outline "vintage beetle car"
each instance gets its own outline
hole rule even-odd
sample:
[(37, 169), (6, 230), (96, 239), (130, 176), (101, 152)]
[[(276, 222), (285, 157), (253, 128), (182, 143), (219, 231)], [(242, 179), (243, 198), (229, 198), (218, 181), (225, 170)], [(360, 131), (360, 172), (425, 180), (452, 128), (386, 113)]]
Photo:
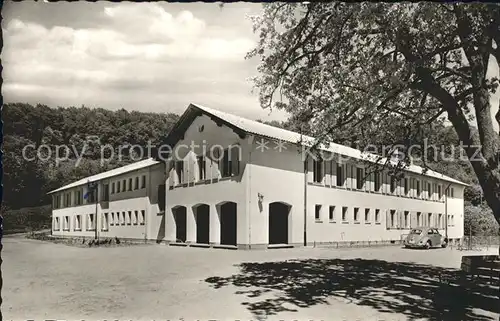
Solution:
[(444, 235), (440, 234), (437, 228), (431, 227), (419, 227), (412, 229), (404, 241), (404, 246), (407, 248), (424, 248), (428, 249), (432, 247), (446, 247), (448, 242)]

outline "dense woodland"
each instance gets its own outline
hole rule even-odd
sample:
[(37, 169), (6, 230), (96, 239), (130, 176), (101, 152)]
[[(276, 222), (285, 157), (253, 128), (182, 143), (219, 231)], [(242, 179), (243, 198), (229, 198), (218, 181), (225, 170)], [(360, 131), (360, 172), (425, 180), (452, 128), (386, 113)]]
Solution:
[[(133, 162), (128, 155), (124, 155), (121, 161), (116, 159), (101, 166), (101, 145), (109, 144), (115, 148), (115, 153), (118, 154), (118, 146), (127, 144), (146, 146), (150, 140), (152, 144), (159, 144), (180, 116), (172, 113), (146, 113), (124, 110), (112, 111), (100, 108), (76, 107), (62, 108), (52, 108), (40, 104), (35, 106), (23, 103), (4, 104), (2, 112), (4, 127), (3, 157), (4, 169), (3, 183), (4, 187), (2, 210), (5, 220), (5, 229), (16, 231), (26, 228), (35, 229), (50, 225), (50, 199), (47, 192), (75, 180)], [(485, 205), (475, 176), (467, 162), (453, 161), (455, 162), (429, 162), (426, 166), (473, 185), (466, 192), (466, 222), (466, 229), (472, 225), (474, 234), (495, 234), (496, 223), (489, 209)], [(23, 148), (30, 144), (37, 147), (43, 145), (49, 146), (54, 156), (57, 145), (75, 146), (79, 154), (82, 150), (82, 146), (87, 140), (88, 146), (80, 164), (75, 167), (75, 154), (70, 155), (69, 160), (56, 164), (54, 157), (48, 158), (48, 150), (41, 149), (42, 159), (47, 157), (47, 162), (37, 157), (32, 162), (23, 157)], [(428, 132), (429, 140), (445, 146), (458, 146), (458, 140), (452, 128), (439, 125)], [(284, 122), (264, 122), (274, 126), (308, 133), (307, 126), (300, 126), (298, 120), (290, 119)], [(354, 145), (356, 134), (338, 143)], [(27, 152), (28, 158), (33, 158), (36, 152), (31, 149)], [(93, 136), (99, 138), (98, 142), (93, 139), (88, 140)]]

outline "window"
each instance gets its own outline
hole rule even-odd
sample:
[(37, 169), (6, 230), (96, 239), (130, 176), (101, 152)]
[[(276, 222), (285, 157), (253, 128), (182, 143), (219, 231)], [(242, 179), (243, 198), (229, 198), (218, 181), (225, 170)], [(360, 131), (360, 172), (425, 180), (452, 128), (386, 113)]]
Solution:
[(354, 222), (359, 222), (359, 208), (355, 207), (354, 210)]
[(117, 183), (117, 193), (120, 193), (121, 191), (121, 184), (120, 186), (121, 182), (119, 180)]
[(103, 213), (102, 220), (102, 231), (108, 231), (109, 228), (108, 213)]
[(114, 181), (111, 185), (111, 194), (114, 194), (115, 192), (115, 185)]
[(323, 177), (323, 160), (320, 159), (316, 160), (313, 159), (313, 182), (318, 183), (322, 183)]
[(131, 178), (129, 178), (128, 187), (128, 191), (132, 191), (132, 186), (133, 188), (132, 183), (133, 185), (133, 179)]
[(65, 231), (69, 231), (70, 229), (69, 216), (64, 216), (63, 226), (63, 230)]
[(121, 225), (123, 225), (121, 226), (126, 225), (126, 212), (122, 212), (122, 216), (120, 220), (121, 220)]
[(375, 211), (375, 221), (376, 223), (380, 223), (380, 211), (381, 210), (377, 209)]
[(428, 193), (428, 199), (431, 199), (432, 197), (432, 186), (429, 182), (427, 185)]
[(403, 224), (404, 228), (409, 228), (410, 226), (410, 215), (409, 211), (405, 211), (404, 214), (404, 219), (403, 217), (404, 221)]
[(317, 221), (321, 219), (321, 208), (322, 206), (317, 204), (316, 206), (315, 204), (315, 220), (317, 220)]
[(454, 190), (452, 187), (450, 190), (450, 197), (453, 198), (454, 198)]
[(442, 189), (441, 185), (438, 185), (437, 189), (438, 191), (438, 200), (441, 200), (442, 196)]
[(417, 227), (421, 227), (422, 225), (421, 212), (417, 212)]
[(110, 217), (110, 222), (109, 220), (110, 226), (114, 226), (115, 220), (115, 216), (113, 212), (111, 212)]
[(139, 218), (139, 223), (140, 225), (144, 225), (145, 223), (145, 210), (141, 210)]
[(138, 225), (138, 212), (137, 210), (135, 211), (134, 212), (132, 223), (134, 225)]
[(365, 223), (370, 223), (370, 210), (371, 209), (367, 208), (365, 210), (365, 219), (364, 217)]
[[(146, 177), (144, 174), (142, 177), (141, 188), (146, 188)], [(183, 162), (181, 162), (182, 168), (182, 173), (183, 171)]]
[(397, 184), (396, 184), (397, 182), (395, 178), (396, 177), (391, 177), (390, 187), (390, 191), (391, 193), (395, 193)]
[(223, 153), (222, 165), (222, 169), (221, 176), (224, 177), (231, 177), (232, 175), (232, 160), (230, 155), (230, 151), (229, 149), (225, 149)]
[(60, 229), (60, 224), (59, 217), (55, 217), (54, 222), (54, 230), (57, 231)]
[(197, 157), (198, 171), (198, 179), (201, 180), (205, 180), (206, 178), (206, 161), (204, 156), (199, 156)]
[(428, 213), (428, 219), (427, 223), (429, 227), (433, 226), (432, 221), (432, 213)]
[(165, 184), (163, 184), (158, 186), (158, 204), (160, 212), (166, 211), (165, 210), (166, 196), (166, 189)]
[(420, 185), (420, 181), (417, 180), (416, 183), (416, 187), (417, 193), (416, 197), (417, 197), (419, 198), (421, 194)]
[(410, 179), (406, 178), (404, 180), (404, 193), (406, 197), (409, 193), (409, 180)]
[(127, 222), (126, 220), (127, 225), (132, 225), (132, 211), (128, 211), (128, 214), (126, 218)]
[(438, 216), (438, 228), (443, 228), (442, 216), (444, 215), (440, 214)]
[(375, 175), (374, 180), (375, 187), (375, 191), (378, 192), (380, 191), (381, 183), (380, 176), (380, 172), (375, 172), (374, 175)]
[(364, 181), (363, 168), (357, 168), (356, 171), (356, 185), (357, 189), (363, 189)]
[(103, 187), (103, 201), (109, 201), (109, 186), (108, 184), (104, 184)]
[(335, 219), (335, 206), (330, 206), (329, 209), (329, 221), (334, 221)]
[(343, 222), (347, 222), (347, 220), (348, 208), (346, 207), (342, 207), (342, 220)]
[(390, 210), (390, 226), (391, 228), (395, 228), (396, 226), (396, 211), (394, 210)]
[(75, 215), (74, 226), (74, 230), (77, 231), (81, 231), (81, 215)]
[(94, 214), (88, 214), (88, 218), (87, 231), (91, 231), (95, 230), (95, 223)]
[(82, 205), (82, 190), (79, 190), (75, 192), (75, 205)]
[(135, 177), (135, 181), (134, 190), (140, 189), (139, 188), (139, 177), (137, 177), (139, 176)]
[(337, 165), (336, 174), (337, 186), (343, 186), (344, 184), (344, 175), (343, 166), (339, 164)]
[(126, 182), (127, 182), (126, 179), (123, 179), (122, 184), (122, 190), (123, 192), (127, 191), (126, 185), (127, 187)]

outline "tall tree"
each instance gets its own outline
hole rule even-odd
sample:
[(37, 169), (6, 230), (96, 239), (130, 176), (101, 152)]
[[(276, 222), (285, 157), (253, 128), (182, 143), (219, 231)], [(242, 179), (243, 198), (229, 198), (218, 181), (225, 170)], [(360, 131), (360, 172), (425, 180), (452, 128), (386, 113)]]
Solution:
[[(293, 116), (306, 122), (313, 134), (321, 140), (355, 139), (366, 144), (375, 141), (384, 141), (407, 146), (420, 141), (436, 124), (451, 123), (468, 157), (484, 193), (484, 198), (500, 223), (500, 179), (499, 156), (500, 136), (494, 129), (490, 100), (498, 85), (498, 78), (488, 74), (488, 68), (497, 70), (500, 62), (500, 5), (491, 3), (420, 3), (265, 3), (263, 15), (254, 18), (254, 31), (259, 33), (260, 40), (257, 46), (247, 57), (260, 57), (259, 76), (255, 78), (255, 85), (259, 89), (261, 105), (285, 110)], [(345, 137), (345, 132), (354, 133), (354, 137)], [(500, 112), (495, 119), (500, 123)]]

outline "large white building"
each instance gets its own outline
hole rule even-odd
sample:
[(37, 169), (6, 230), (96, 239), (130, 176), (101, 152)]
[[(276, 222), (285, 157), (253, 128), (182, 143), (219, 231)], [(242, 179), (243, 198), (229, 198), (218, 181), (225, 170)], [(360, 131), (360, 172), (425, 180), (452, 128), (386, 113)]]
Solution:
[[(113, 236), (161, 241), (173, 244), (243, 248), (266, 248), (270, 246), (333, 245), (356, 243), (399, 242), (412, 226), (435, 226), (451, 239), (457, 240), (463, 236), (464, 183), (432, 171), (422, 174), (422, 168), (411, 165), (406, 169), (404, 179), (394, 180), (384, 171), (365, 175), (372, 158), (355, 149), (335, 144), (320, 147), (324, 155), (322, 160), (303, 152), (302, 145), (313, 140), (309, 137), (197, 105), (191, 104), (168, 135), (166, 141), (170, 148), (169, 159), (158, 163), (152, 160), (138, 162), (130, 171), (126, 167), (97, 175), (92, 178), (109, 191), (109, 200), (104, 204), (98, 203), (97, 214), (100, 237)], [(78, 207), (54, 208), (54, 235), (93, 235), (88, 230), (76, 231), (71, 226), (75, 215), (94, 215), (96, 203)], [(119, 193), (113, 192), (111, 182), (122, 182), (146, 175), (147, 188)], [(57, 204), (62, 204), (66, 191), (86, 185), (87, 178), (52, 192)], [(144, 212), (143, 228), (134, 229), (134, 214)], [(157, 201), (165, 189), (165, 203)], [(115, 221), (118, 213), (119, 220), (125, 215), (125, 223)], [(132, 223), (126, 220), (132, 214)]]

